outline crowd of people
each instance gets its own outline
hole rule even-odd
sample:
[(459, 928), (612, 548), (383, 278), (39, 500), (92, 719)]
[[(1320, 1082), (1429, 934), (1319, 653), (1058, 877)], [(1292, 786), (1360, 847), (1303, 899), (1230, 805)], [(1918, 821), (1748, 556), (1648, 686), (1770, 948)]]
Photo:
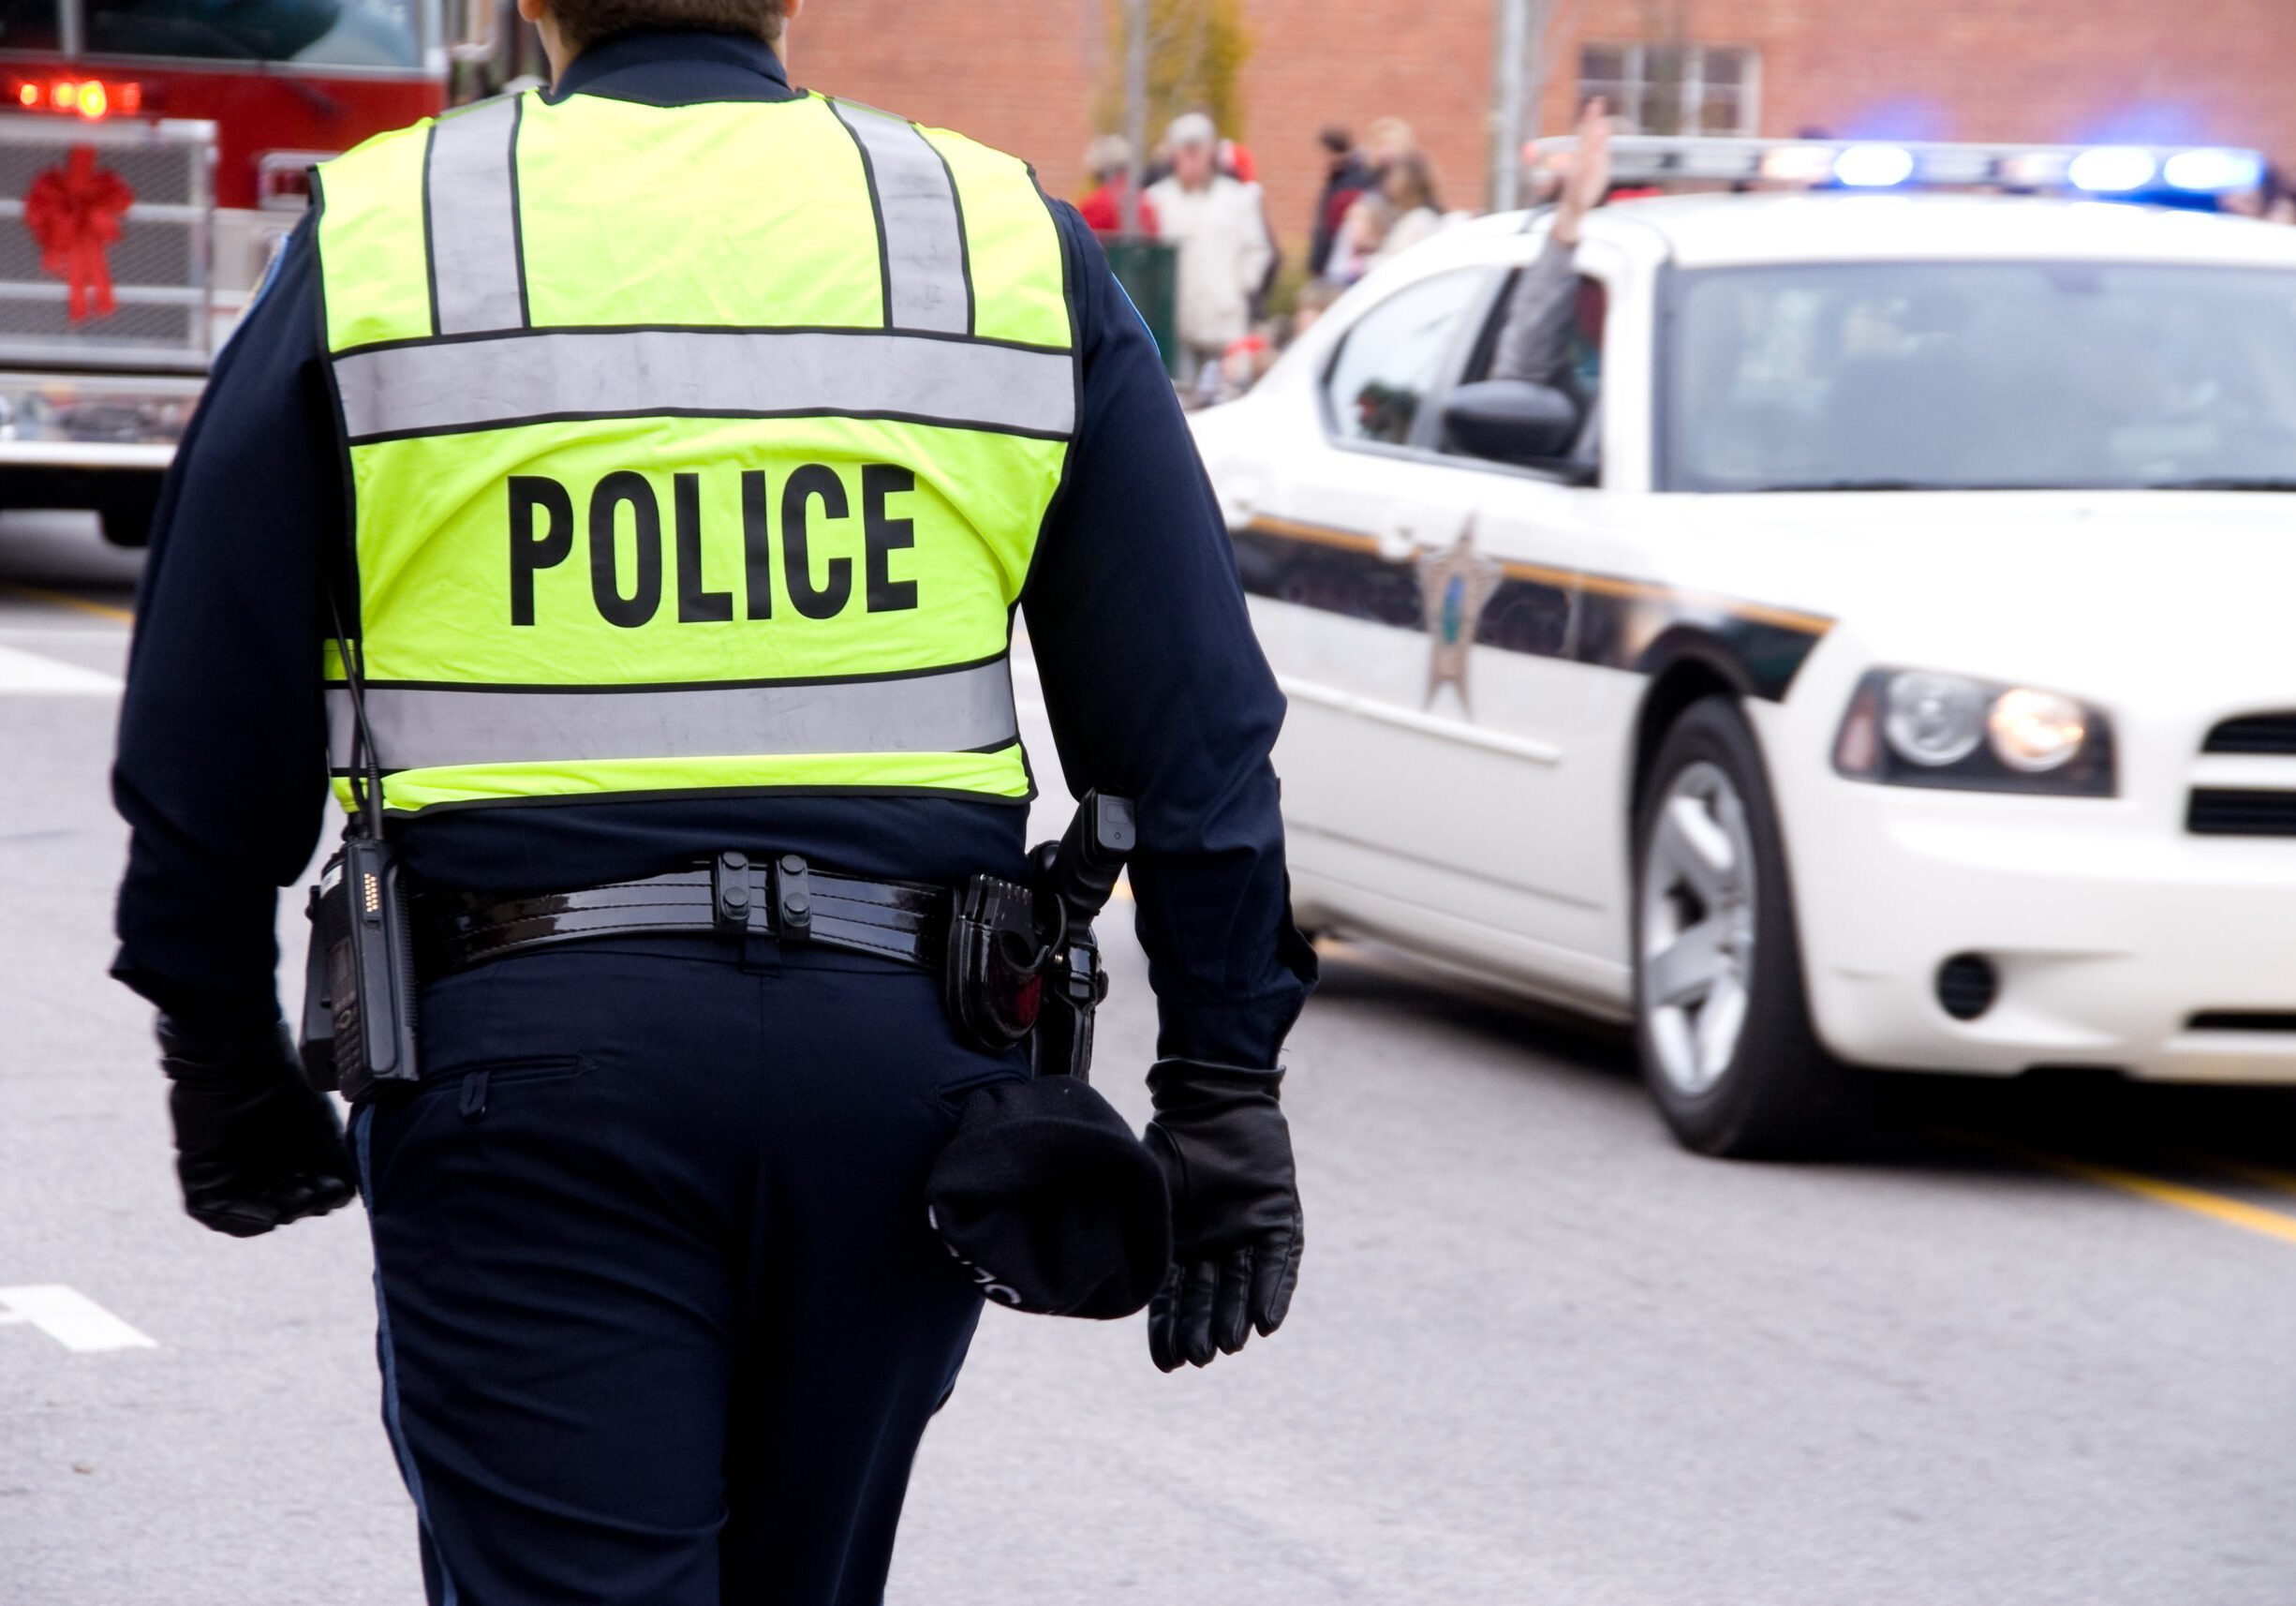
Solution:
[(1078, 204), (1087, 224), (1105, 235), (1141, 234), (1177, 245), (1176, 378), (1190, 399), (1207, 403), (1241, 392), (1283, 345), (1371, 268), (1428, 238), (1462, 215), (1444, 212), (1433, 169), (1403, 120), (1388, 116), (1372, 123), (1359, 144), (1345, 128), (1326, 126), (1318, 137), (1327, 159), (1326, 181), (1316, 201), (1304, 273), (1281, 318), (1269, 318), (1270, 299), (1284, 266), (1249, 148), (1222, 136), (1208, 115), (1192, 112), (1173, 120), (1146, 167), (1137, 203), (1130, 196), (1132, 150), (1122, 136), (1105, 135), (1092, 141), (1085, 158), (1092, 187)]

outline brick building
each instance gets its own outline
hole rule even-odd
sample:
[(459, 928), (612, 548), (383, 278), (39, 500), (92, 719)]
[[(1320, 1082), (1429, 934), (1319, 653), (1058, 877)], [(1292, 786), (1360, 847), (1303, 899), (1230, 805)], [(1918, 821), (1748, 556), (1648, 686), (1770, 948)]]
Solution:
[[(2296, 164), (2296, 0), (1549, 0), (1543, 130), (1563, 128), (1581, 92), (1601, 87), (1652, 129), (1690, 126), (1782, 136), (1817, 127), (1831, 135), (2052, 141), (2117, 139), (2252, 144)], [(1322, 174), (1314, 134), (1326, 122), (1360, 128), (1383, 113), (1411, 121), (1442, 174), (1446, 205), (1479, 205), (1484, 190), (1497, 0), (1244, 0), (1256, 48), (1245, 75), (1246, 140), (1259, 160), (1275, 228), (1296, 245)], [(962, 6), (903, 0), (813, 0), (791, 35), (794, 79), (959, 129), (1032, 160), (1051, 192), (1074, 197), (1095, 98), (1110, 67), (1104, 0), (973, 0)]]

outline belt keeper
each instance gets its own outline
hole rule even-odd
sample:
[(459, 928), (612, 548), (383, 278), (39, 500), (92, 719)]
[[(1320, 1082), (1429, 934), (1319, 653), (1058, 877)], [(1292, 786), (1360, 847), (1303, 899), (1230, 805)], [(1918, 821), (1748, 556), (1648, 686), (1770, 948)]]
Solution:
[(748, 856), (738, 851), (727, 850), (714, 857), (711, 868), (714, 922), (719, 934), (739, 938), (750, 928), (753, 899)]
[(781, 855), (777, 864), (775, 875), (775, 908), (778, 937), (782, 943), (799, 944), (809, 943), (812, 935), (808, 866), (805, 858), (794, 854)]

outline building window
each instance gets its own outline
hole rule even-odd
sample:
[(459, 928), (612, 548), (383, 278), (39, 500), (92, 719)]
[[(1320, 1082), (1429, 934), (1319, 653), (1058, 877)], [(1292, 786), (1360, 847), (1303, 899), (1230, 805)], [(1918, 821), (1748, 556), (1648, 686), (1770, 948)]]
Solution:
[(1592, 43), (1580, 48), (1579, 100), (1601, 95), (1632, 132), (1650, 134), (1753, 135), (1758, 123), (1758, 56), (1746, 47), (1633, 43)]

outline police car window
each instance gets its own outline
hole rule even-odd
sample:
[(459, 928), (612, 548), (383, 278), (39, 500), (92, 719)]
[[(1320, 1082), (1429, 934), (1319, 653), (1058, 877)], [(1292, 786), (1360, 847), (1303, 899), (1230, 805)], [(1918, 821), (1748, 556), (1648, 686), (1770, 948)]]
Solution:
[(415, 0), (91, 0), (86, 12), (87, 45), (91, 52), (236, 60), (293, 62), (331, 66), (414, 67), (422, 63)]
[[(1533, 353), (1533, 366), (1591, 402), (1600, 389), (1604, 334), (1607, 322), (1607, 290), (1600, 280), (1581, 274), (1575, 278), (1573, 315), (1558, 332), (1559, 346), (1551, 351)], [(1516, 295), (1523, 275), (1519, 270), (1503, 290), (1461, 378), (1466, 383), (1492, 377), (1494, 362), (1511, 320), (1522, 314)]]
[(1685, 274), (1666, 364), (1666, 484), (1680, 490), (2122, 487), (2296, 483), (2296, 272), (2142, 263), (1825, 263)]
[(1463, 269), (1441, 275), (1400, 290), (1360, 319), (1346, 334), (1325, 380), (1333, 430), (1341, 439), (1406, 444), (1420, 409), (1436, 383), (1461, 320), (1489, 277), (1482, 269)]
[(1571, 329), (1571, 346), (1567, 357), (1569, 370), (1580, 394), (1591, 399), (1599, 392), (1602, 371), (1603, 340), (1607, 310), (1607, 290), (1601, 281), (1580, 275), (1577, 284), (1576, 316)]
[(1575, 433), (1550, 455), (1523, 455), (1514, 445), (1459, 433), (1455, 421), (1447, 419), (1440, 448), (1445, 452), (1588, 479), (1594, 471), (1607, 290), (1598, 278), (1563, 272), (1560, 278), (1542, 274), (1543, 262), (1512, 274), (1501, 291), (1460, 376), (1463, 385), (1491, 379), (1525, 382), (1558, 391), (1567, 399), (1576, 417)]

